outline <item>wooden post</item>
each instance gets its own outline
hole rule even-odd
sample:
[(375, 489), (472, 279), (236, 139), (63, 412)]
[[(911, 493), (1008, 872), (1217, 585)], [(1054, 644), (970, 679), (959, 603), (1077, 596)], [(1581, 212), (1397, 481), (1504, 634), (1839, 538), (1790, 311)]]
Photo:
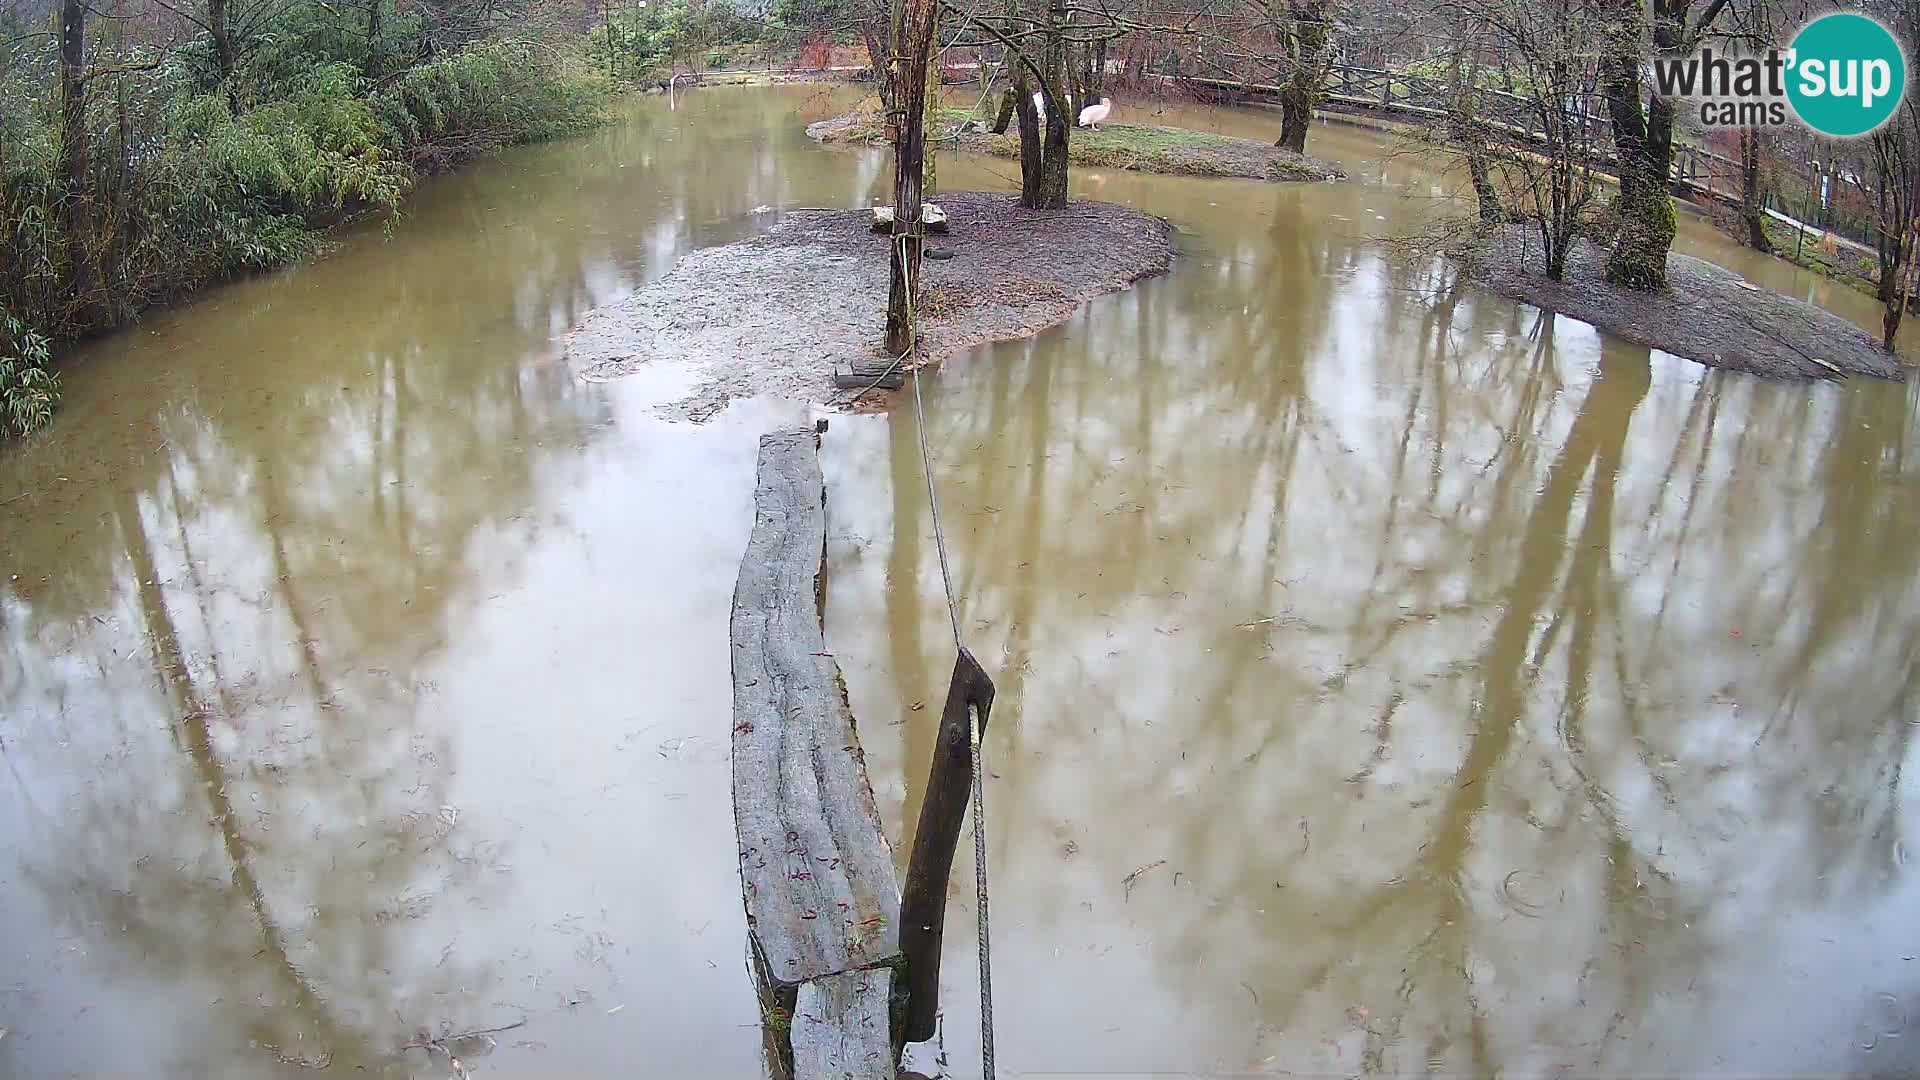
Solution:
[(923, 165), (925, 154), (925, 119), (929, 59), (935, 34), (937, 7), (934, 0), (897, 0), (895, 16), (900, 40), (893, 66), (897, 74), (894, 107), (897, 124), (895, 129), (894, 224), (889, 253), (890, 280), (885, 349), (894, 357), (904, 357), (914, 343), (913, 292), (919, 281), (924, 233), (921, 223)]
[(902, 896), (899, 940), (906, 967), (906, 1009), (903, 1029), (905, 1042), (921, 1042), (935, 1035), (941, 953), (947, 890), (962, 821), (970, 795), (973, 763), (969, 711), (975, 712), (983, 739), (995, 692), (992, 681), (965, 647), (959, 649), (942, 714)]

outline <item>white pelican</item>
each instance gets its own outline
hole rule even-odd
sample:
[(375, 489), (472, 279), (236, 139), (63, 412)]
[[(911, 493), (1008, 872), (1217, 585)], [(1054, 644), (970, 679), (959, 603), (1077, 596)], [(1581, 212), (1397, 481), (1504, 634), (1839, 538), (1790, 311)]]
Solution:
[(1097, 129), (1097, 125), (1108, 117), (1111, 111), (1111, 99), (1103, 96), (1096, 104), (1088, 105), (1079, 113), (1078, 126)]

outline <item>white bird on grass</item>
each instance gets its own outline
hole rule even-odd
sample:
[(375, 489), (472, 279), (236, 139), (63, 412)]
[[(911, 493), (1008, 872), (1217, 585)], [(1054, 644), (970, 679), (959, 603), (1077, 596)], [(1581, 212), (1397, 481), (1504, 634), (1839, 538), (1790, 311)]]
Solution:
[(1086, 106), (1079, 114), (1078, 121), (1079, 126), (1097, 130), (1097, 125), (1109, 116), (1112, 104), (1110, 98), (1102, 97), (1098, 103)]

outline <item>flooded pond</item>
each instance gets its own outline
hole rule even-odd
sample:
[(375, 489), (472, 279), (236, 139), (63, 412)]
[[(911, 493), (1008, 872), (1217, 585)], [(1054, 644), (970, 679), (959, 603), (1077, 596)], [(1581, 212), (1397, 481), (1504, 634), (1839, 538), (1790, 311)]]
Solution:
[[(1430, 211), (1439, 185), (1369, 131), (1321, 129), (1312, 147), (1355, 175), (1347, 185), (1281, 186), (1084, 172), (1078, 192), (1162, 213), (1181, 227), (1184, 256), (1170, 276), (1091, 304), (1064, 327), (963, 356), (926, 383), (929, 432), (968, 641), (1001, 685), (988, 747), (999, 1060), (1004, 1076), (1816, 1071), (1899, 1076), (1920, 1069), (1919, 801), (1911, 781), (1920, 641), (1920, 436), (1912, 390), (1860, 381), (1807, 388), (1714, 373), (1388, 260), (1374, 239)], [(457, 1044), (476, 1073), (757, 1077), (761, 1070), (730, 819), (727, 609), (748, 526), (755, 435), (806, 414), (788, 402), (743, 401), (701, 427), (659, 420), (660, 378), (577, 382), (553, 342), (582, 313), (665, 273), (679, 254), (762, 228), (768, 206), (855, 206), (885, 185), (883, 156), (819, 150), (799, 130), (836, 104), (823, 90), (717, 90), (635, 104), (627, 121), (581, 141), (522, 150), (426, 186), (391, 233), (362, 228), (330, 259), (221, 290), (85, 350), (51, 433), (0, 455), (0, 1074), (445, 1077), (420, 1038), (519, 1025)], [(836, 418), (825, 444), (830, 504), (828, 639), (846, 673), (883, 814), (902, 862), (952, 653), (911, 414)], [(952, 1075), (978, 1075), (971, 898), (963, 855), (948, 934), (946, 1041)], [(1873, 326), (1871, 301), (1739, 250), (1695, 223), (1679, 246)], [(946, 159), (944, 186), (1008, 188), (1013, 163)], [(1261, 135), (1271, 115), (1172, 110), (1173, 120)]]

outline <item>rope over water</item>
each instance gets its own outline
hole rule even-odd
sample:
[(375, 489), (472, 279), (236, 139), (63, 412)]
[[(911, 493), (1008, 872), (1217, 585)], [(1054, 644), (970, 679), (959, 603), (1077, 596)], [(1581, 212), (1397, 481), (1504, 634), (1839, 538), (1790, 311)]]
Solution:
[[(968, 705), (971, 767), (971, 812), (976, 876), (977, 948), (979, 967), (982, 1062), (983, 1080), (993, 1080), (996, 1076), (990, 954), (989, 907), (981, 731), (978, 708)], [(932, 473), (920, 384), (920, 365), (912, 367), (917, 436), (947, 606), (956, 649), (964, 648), (945, 538)], [(906, 284), (907, 318), (912, 323), (916, 284), (909, 273)], [(905, 235), (898, 237), (902, 267), (912, 268), (907, 256)], [(910, 355), (918, 344), (917, 332), (907, 351)]]

